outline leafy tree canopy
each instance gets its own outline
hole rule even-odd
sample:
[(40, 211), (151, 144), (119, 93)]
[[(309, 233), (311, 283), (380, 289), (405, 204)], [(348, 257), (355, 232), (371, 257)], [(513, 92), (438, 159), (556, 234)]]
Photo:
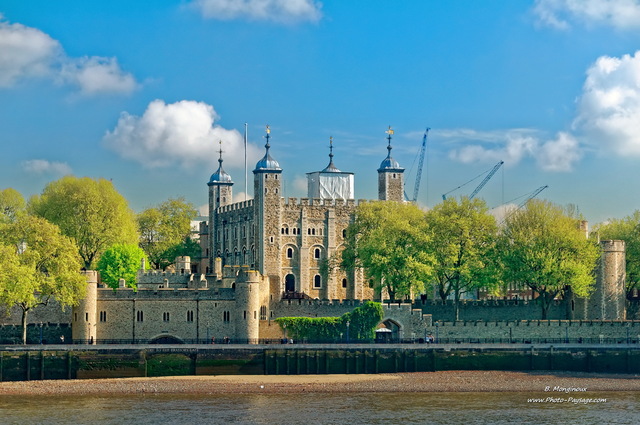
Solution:
[(0, 191), (0, 222), (8, 222), (15, 221), (19, 215), (25, 213), (25, 202), (23, 196), (17, 191), (11, 188), (8, 188)]
[(124, 197), (118, 193), (110, 181), (103, 179), (79, 178), (72, 176), (66, 176), (47, 185), (40, 196), (33, 197), (29, 203), (28, 209), (35, 215), (42, 217), (59, 226), (63, 234), (73, 239), (78, 246), (80, 255), (86, 268), (91, 268), (94, 262), (105, 249), (117, 243), (136, 243), (138, 239), (135, 217)]
[(626, 269), (627, 283), (626, 288), (628, 295), (635, 289), (640, 288), (640, 211), (636, 210), (634, 213), (621, 219), (612, 219), (605, 223), (597, 226), (595, 230), (599, 233), (601, 239), (616, 240), (624, 240), (626, 248)]
[(63, 306), (76, 305), (86, 294), (86, 278), (79, 272), (82, 266), (77, 247), (71, 239), (61, 234), (57, 226), (39, 217), (24, 215), (12, 223), (0, 223), (0, 302), (8, 308), (18, 306), (22, 311), (23, 343), (26, 343), (26, 325), (28, 312), (39, 305), (46, 305), (52, 296)]
[(196, 258), (200, 256), (199, 244), (191, 239), (191, 222), (198, 214), (196, 208), (182, 197), (178, 198), (172, 198), (155, 207), (144, 210), (137, 217), (138, 225), (141, 233), (140, 246), (147, 254), (151, 263), (157, 268), (164, 268), (173, 262), (176, 256), (188, 255)]
[(497, 225), (494, 217), (489, 214), (485, 201), (477, 198), (472, 200), (464, 196), (460, 201), (454, 198), (449, 198), (429, 211), (426, 216), (427, 228), (429, 236), (428, 251), (434, 255), (433, 274), (440, 296), (444, 301), (450, 294), (454, 294), (456, 319), (458, 316), (458, 303), (461, 294), (480, 288), (486, 288), (496, 284), (493, 251), (497, 234)]
[(579, 229), (579, 220), (566, 216), (562, 208), (546, 201), (533, 199), (529, 201), (524, 209), (518, 210), (506, 218), (499, 249), (504, 267), (504, 281), (526, 285), (538, 294), (542, 301), (542, 315), (546, 319), (548, 308), (555, 297), (562, 294), (569, 286), (574, 294), (584, 297), (588, 296), (592, 290), (595, 280), (593, 272), (600, 253), (597, 245), (587, 239)]
[(342, 268), (348, 270), (358, 267), (364, 268), (367, 277), (371, 278), (378, 289), (384, 288), (392, 300), (411, 295), (412, 290), (422, 291), (431, 274), (433, 257), (425, 250), (428, 239), (426, 230), (425, 213), (413, 204), (406, 204), (389, 201), (361, 203), (356, 209), (354, 221), (348, 226), (345, 247), (342, 253)]
[(111, 288), (118, 288), (120, 279), (125, 279), (126, 285), (133, 288), (137, 288), (137, 273), (140, 267), (142, 258), (145, 258), (145, 253), (140, 247), (134, 244), (116, 244), (106, 250), (100, 257), (97, 268), (100, 273), (102, 282), (107, 284)]

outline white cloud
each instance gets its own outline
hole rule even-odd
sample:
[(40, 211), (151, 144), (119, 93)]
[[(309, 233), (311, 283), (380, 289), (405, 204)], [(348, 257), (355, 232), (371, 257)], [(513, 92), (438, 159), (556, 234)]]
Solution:
[(578, 101), (578, 113), (574, 125), (574, 130), (584, 133), (584, 139), (589, 143), (600, 148), (611, 150), (621, 155), (640, 156), (640, 50), (632, 56), (626, 54), (620, 58), (604, 56), (597, 59), (587, 72), (587, 77), (583, 87), (583, 92)]
[(555, 140), (550, 140), (540, 145), (539, 149), (534, 153), (538, 164), (542, 170), (556, 172), (567, 172), (572, 170), (574, 163), (581, 159), (582, 153), (577, 140), (571, 135), (564, 132), (560, 132)]
[(223, 20), (242, 19), (282, 22), (288, 23), (304, 21), (317, 22), (321, 17), (321, 3), (314, 0), (194, 0), (191, 4), (202, 13), (203, 17)]
[(533, 10), (541, 23), (559, 29), (568, 29), (571, 25), (571, 21), (576, 20), (588, 25), (595, 24), (610, 26), (619, 29), (633, 29), (640, 28), (640, 0), (536, 0)]
[(25, 171), (37, 174), (46, 174), (67, 175), (73, 173), (69, 165), (65, 163), (59, 162), (51, 162), (46, 160), (40, 159), (36, 159), (22, 162), (22, 166)]
[(505, 132), (505, 137), (502, 141), (496, 140), (491, 141), (492, 145), (500, 145), (488, 147), (478, 144), (464, 146), (453, 150), (448, 154), (451, 159), (464, 163), (505, 161), (505, 166), (513, 166), (526, 158), (535, 159), (539, 167), (545, 171), (560, 172), (571, 171), (574, 165), (582, 156), (580, 147), (576, 139), (568, 133), (558, 133), (556, 139), (542, 142), (535, 137), (519, 135), (517, 133)]
[(138, 85), (135, 79), (130, 73), (126, 73), (121, 70), (119, 66), (116, 58), (106, 58), (94, 56), (71, 60), (67, 60), (63, 66), (61, 72), (61, 76), (63, 80), (78, 86), (83, 94), (91, 95), (105, 93), (121, 93), (125, 94), (134, 91)]
[[(104, 144), (124, 158), (138, 162), (148, 167), (163, 167), (178, 164), (184, 167), (206, 166), (217, 168), (218, 150), (220, 146), (218, 142), (222, 141), (224, 167), (242, 167), (244, 163), (243, 136), (236, 130), (228, 130), (213, 124), (218, 117), (212, 106), (202, 102), (184, 100), (169, 105), (161, 100), (153, 100), (141, 117), (123, 112), (114, 130), (107, 132), (103, 139)], [(255, 145), (247, 144), (248, 156), (251, 160), (250, 164), (259, 158), (261, 151)]]
[(20, 24), (10, 24), (2, 19), (0, 14), (0, 86), (8, 87), (13, 85), (23, 78), (49, 76), (53, 65), (62, 53), (61, 45), (49, 36), (38, 29), (26, 27)]
[(43, 32), (35, 28), (31, 28), (18, 23), (8, 23), (0, 14), (0, 87), (11, 87), (19, 82), (35, 78), (46, 78), (64, 84), (77, 86), (82, 94), (89, 95), (105, 93), (130, 93), (138, 86), (132, 75), (121, 70), (115, 58), (92, 57), (78, 58), (68, 57), (59, 42)]

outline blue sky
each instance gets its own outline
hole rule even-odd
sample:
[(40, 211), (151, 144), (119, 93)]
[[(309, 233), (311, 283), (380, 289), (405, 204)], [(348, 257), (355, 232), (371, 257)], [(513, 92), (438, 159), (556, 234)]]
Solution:
[[(627, 215), (639, 208), (640, 112), (640, 1), (636, 0), (472, 0), (430, 1), (198, 0), (139, 2), (34, 1), (6, 0), (0, 3), (0, 128), (0, 187), (13, 187), (27, 197), (41, 192), (45, 184), (66, 174), (109, 178), (137, 212), (174, 196), (183, 196), (198, 206), (206, 204), (208, 177), (216, 170), (218, 141), (222, 139), (226, 169), (235, 181), (234, 191), (243, 200), (242, 131), (248, 122), (250, 171), (263, 152), (265, 124), (272, 126), (272, 153), (285, 170), (285, 196), (306, 196), (305, 173), (326, 167), (329, 137), (333, 135), (336, 167), (355, 173), (356, 198), (377, 198), (376, 170), (386, 155), (385, 129), (394, 127), (393, 155), (407, 170), (407, 192), (412, 193), (416, 158), (425, 128), (431, 127), (419, 202), (433, 207), (443, 194), (505, 160), (505, 165), (479, 194), (493, 208), (549, 184), (540, 197), (561, 204), (574, 203), (591, 223)], [(469, 195), (479, 180), (452, 194)]]

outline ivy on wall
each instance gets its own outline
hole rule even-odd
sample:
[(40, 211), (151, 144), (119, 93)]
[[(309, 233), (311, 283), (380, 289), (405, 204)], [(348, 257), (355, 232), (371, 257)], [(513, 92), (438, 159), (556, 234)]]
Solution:
[(360, 307), (355, 308), (352, 312), (346, 313), (339, 317), (319, 317), (315, 318), (301, 317), (284, 317), (275, 319), (275, 322), (292, 338), (297, 340), (320, 341), (334, 341), (344, 337), (347, 333), (347, 322), (348, 324), (350, 340), (371, 340), (375, 338), (375, 330), (377, 326), (383, 318), (383, 312), (381, 304), (375, 302), (367, 301)]

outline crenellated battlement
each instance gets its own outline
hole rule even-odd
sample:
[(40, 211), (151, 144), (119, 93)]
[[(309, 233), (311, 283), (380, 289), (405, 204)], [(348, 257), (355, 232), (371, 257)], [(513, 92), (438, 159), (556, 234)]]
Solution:
[(173, 300), (177, 301), (182, 300), (189, 300), (187, 301), (200, 300), (235, 301), (235, 290), (231, 288), (208, 288), (202, 289), (180, 288), (168, 288), (138, 289), (137, 291), (131, 288), (120, 288), (116, 290), (109, 288), (98, 288), (98, 301), (129, 300), (153, 300), (162, 301)]
[(231, 212), (241, 212), (241, 210), (246, 209), (246, 213), (253, 212), (248, 209), (252, 209), (254, 205), (254, 199), (243, 201), (221, 206), (217, 209), (217, 213), (219, 214)]

